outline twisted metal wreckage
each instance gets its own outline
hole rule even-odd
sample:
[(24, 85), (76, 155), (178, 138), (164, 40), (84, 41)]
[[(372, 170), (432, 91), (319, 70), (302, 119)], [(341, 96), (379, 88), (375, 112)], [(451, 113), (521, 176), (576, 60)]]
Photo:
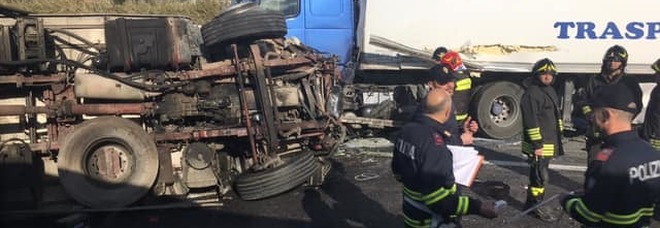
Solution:
[(37, 15), (5, 8), (0, 31), (0, 83), (3, 101), (0, 110), (3, 121), (0, 167), (4, 193), (19, 189), (30, 189), (30, 204), (3, 204), (10, 208), (43, 208), (43, 176), (48, 162), (56, 165), (58, 179), (68, 195), (79, 203), (91, 208), (124, 207), (135, 203), (150, 192), (155, 195), (186, 196), (192, 188), (215, 191), (220, 198), (232, 188), (244, 200), (262, 199), (281, 193), (308, 181), (320, 183), (330, 167), (323, 159), (342, 141), (345, 130), (338, 121), (336, 94), (331, 93), (337, 86), (336, 57), (323, 55), (304, 45), (285, 38), (286, 28), (283, 15), (248, 4), (239, 4), (231, 7), (203, 26), (194, 25), (189, 18), (178, 16), (112, 15)]

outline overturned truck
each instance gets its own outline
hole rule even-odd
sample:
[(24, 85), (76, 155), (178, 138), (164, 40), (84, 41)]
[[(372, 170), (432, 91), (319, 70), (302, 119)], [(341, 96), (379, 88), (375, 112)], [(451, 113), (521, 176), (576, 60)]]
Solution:
[(336, 57), (320, 55), (301, 43), (283, 38), (287, 29), (282, 14), (248, 4), (239, 4), (231, 7), (203, 26), (194, 25), (188, 17), (176, 16), (87, 14), (83, 15), (41, 15), (5, 9), (0, 28), (0, 57), (1, 115), (0, 171), (3, 199), (12, 199), (11, 193), (28, 192), (30, 204), (2, 204), (16, 209), (18, 205), (40, 208), (44, 201), (44, 179), (56, 178), (70, 199), (91, 208), (126, 207), (148, 195), (181, 197), (198, 189), (214, 192), (220, 197), (232, 189), (244, 200), (256, 200), (282, 193), (306, 182), (321, 182), (330, 167), (323, 158), (334, 150), (345, 132), (336, 118), (330, 93), (336, 82)]

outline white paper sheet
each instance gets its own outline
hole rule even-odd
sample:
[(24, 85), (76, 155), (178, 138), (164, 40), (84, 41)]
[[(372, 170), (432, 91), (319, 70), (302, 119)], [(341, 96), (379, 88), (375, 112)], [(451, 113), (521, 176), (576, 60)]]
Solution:
[(453, 146), (449, 145), (447, 146), (452, 153), (453, 157), (453, 170), (456, 183), (469, 187), (471, 186), (483, 162), (484, 158), (482, 155), (479, 155), (478, 151), (473, 147)]

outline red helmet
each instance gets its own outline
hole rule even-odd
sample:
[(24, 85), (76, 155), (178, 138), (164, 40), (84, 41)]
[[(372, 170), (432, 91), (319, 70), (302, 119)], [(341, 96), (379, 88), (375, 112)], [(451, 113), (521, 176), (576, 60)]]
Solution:
[(441, 61), (442, 64), (447, 64), (445, 65), (449, 66), (452, 71), (461, 71), (466, 69), (465, 65), (464, 65), (460, 56), (458, 52), (452, 51), (448, 52), (442, 56)]

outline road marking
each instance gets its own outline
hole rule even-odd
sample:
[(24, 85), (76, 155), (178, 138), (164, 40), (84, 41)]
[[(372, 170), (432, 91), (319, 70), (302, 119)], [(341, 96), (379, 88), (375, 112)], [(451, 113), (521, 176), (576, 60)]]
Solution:
[[(529, 167), (529, 164), (525, 162), (503, 161), (501, 160), (486, 160), (488, 161), (484, 161), (484, 164), (490, 165), (514, 167)], [(550, 169), (564, 171), (570, 171), (585, 172), (587, 168), (586, 166), (563, 165), (557, 164), (550, 164), (549, 167)]]

